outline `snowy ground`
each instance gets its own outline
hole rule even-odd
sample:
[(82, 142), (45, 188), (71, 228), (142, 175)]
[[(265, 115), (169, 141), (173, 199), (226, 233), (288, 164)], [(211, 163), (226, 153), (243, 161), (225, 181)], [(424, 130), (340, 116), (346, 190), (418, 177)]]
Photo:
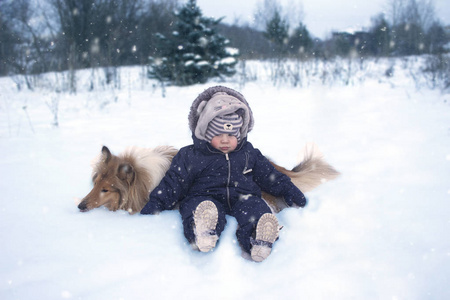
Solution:
[(206, 254), (193, 252), (184, 239), (178, 211), (165, 212), (157, 216), (130, 215), (124, 212), (111, 212), (101, 208), (85, 213), (78, 212), (75, 202), (90, 191), (90, 161), (105, 144), (116, 154), (129, 145), (150, 147), (165, 144), (181, 147), (191, 142), (187, 121), (189, 107), (196, 95), (214, 83), (183, 88), (169, 87), (165, 98), (147, 83), (142, 84), (136, 76), (140, 69), (123, 69), (121, 90), (98, 89), (92, 93), (82, 89), (75, 95), (59, 94), (59, 129), (52, 127), (53, 117), (48, 106), (58, 94), (42, 90), (18, 92), (11, 78), (0, 78), (0, 191), (0, 299), (315, 299), (449, 299), (450, 265), (450, 96), (426, 89), (417, 90), (415, 84), (399, 72), (392, 78), (370, 78), (356, 84), (323, 86), (313, 82), (307, 87), (274, 86), (263, 78), (240, 87), (238, 80), (225, 84), (241, 91), (247, 98), (254, 112), (256, 124), (248, 139), (265, 154), (285, 167), (294, 167), (300, 151), (307, 142), (317, 143), (328, 161), (342, 173), (341, 177), (307, 194), (310, 203), (304, 210), (288, 209), (277, 215), (284, 228), (271, 256), (259, 264), (242, 259), (234, 234), (236, 223), (231, 217), (216, 251)]

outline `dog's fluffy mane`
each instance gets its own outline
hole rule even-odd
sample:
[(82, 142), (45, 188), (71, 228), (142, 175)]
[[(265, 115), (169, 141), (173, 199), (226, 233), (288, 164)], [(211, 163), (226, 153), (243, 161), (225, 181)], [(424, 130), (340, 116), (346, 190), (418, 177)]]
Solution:
[(103, 153), (93, 161), (93, 176), (107, 172), (116, 172), (121, 179), (115, 187), (120, 191), (119, 209), (125, 210), (131, 213), (139, 212), (145, 205), (148, 201), (148, 195), (160, 182), (171, 163), (173, 156), (177, 153), (176, 149), (170, 146), (160, 146), (153, 148), (143, 148), (134, 146), (127, 148), (117, 156), (112, 155), (108, 161)]

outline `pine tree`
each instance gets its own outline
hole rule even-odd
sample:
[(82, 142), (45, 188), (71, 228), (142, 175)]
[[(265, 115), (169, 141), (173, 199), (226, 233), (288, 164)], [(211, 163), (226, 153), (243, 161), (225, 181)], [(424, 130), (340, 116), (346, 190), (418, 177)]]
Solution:
[(234, 67), (236, 63), (237, 50), (226, 47), (229, 42), (226, 38), (216, 32), (215, 27), (220, 23), (221, 19), (215, 20), (211, 18), (203, 17), (200, 9), (197, 5), (195, 0), (189, 0), (175, 15), (174, 31), (167, 37), (158, 33), (157, 52), (157, 56), (150, 58), (149, 71), (149, 77), (157, 79), (162, 82), (168, 82), (177, 85), (190, 85), (198, 83), (205, 83), (209, 78), (225, 76), (232, 76), (235, 72)]
[(289, 48), (290, 52), (296, 55), (300, 55), (302, 57), (307, 57), (312, 51), (314, 44), (313, 40), (306, 26), (302, 23), (297, 27), (289, 39)]
[(369, 47), (373, 55), (380, 56), (388, 56), (391, 50), (391, 29), (383, 14), (380, 15), (372, 19), (373, 25), (369, 32), (372, 36), (372, 40)]
[(450, 35), (447, 34), (445, 29), (443, 25), (436, 21), (430, 28), (427, 33), (426, 38), (427, 51), (431, 54), (440, 54), (445, 53), (445, 46), (450, 40)]
[(272, 18), (268, 21), (266, 25), (266, 29), (264, 33), (265, 37), (274, 45), (274, 49), (273, 49), (276, 54), (282, 54), (286, 49), (286, 43), (288, 40), (288, 36), (289, 26), (287, 20), (283, 19), (277, 9), (273, 14)]

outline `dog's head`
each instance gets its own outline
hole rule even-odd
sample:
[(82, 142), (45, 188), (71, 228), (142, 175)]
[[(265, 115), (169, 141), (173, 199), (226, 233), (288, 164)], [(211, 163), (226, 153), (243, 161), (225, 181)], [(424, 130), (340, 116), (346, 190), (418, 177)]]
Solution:
[(110, 150), (105, 146), (103, 146), (100, 157), (94, 168), (93, 183), (93, 188), (82, 200), (77, 207), (83, 212), (102, 206), (114, 211), (119, 209), (127, 190), (133, 183), (135, 179), (135, 172), (132, 165), (116, 156), (111, 154)]

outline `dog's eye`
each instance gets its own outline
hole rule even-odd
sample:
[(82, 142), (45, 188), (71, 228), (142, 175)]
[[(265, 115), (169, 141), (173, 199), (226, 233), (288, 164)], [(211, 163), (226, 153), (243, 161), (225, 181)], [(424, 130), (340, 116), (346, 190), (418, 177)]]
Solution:
[(101, 193), (102, 192), (105, 193), (109, 191), (106, 189), (102, 189)]

